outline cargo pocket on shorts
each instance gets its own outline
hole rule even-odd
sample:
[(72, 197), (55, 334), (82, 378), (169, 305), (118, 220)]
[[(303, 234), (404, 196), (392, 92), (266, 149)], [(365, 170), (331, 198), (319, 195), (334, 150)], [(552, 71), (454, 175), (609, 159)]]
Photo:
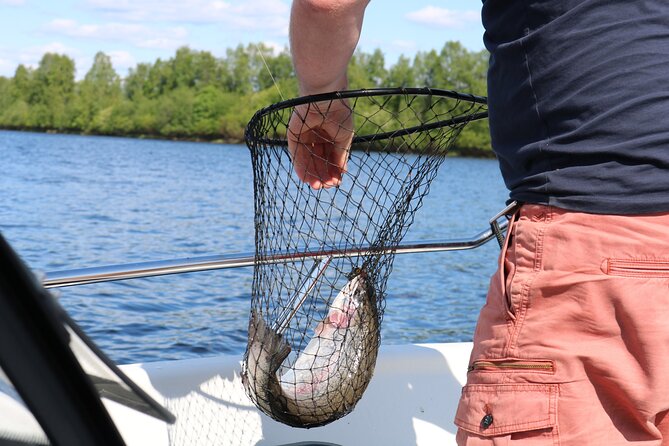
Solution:
[(557, 414), (558, 392), (558, 384), (472, 384), (464, 387), (456, 415), (455, 424), (461, 429), (458, 433), (459, 444), (468, 444), (467, 439), (479, 439), (483, 437), (493, 440), (512, 439), (532, 439), (532, 445), (551, 445), (558, 444)]

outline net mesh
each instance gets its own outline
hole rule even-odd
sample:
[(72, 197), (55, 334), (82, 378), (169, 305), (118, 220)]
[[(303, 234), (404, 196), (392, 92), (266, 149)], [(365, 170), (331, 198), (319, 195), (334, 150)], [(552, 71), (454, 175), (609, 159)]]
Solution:
[(248, 124), (246, 139), (251, 152), (254, 175), (256, 254), (248, 344), (244, 359), (242, 378), (247, 393), (260, 410), (277, 420), (297, 428), (324, 425), (349, 413), (361, 397), (372, 376), (380, 341), (380, 327), (385, 307), (386, 286), (394, 258), (393, 249), (406, 233), (445, 155), (466, 123), (486, 116), (485, 99), (444, 90), (418, 89), (386, 89), (341, 92), (286, 101), (259, 111)]

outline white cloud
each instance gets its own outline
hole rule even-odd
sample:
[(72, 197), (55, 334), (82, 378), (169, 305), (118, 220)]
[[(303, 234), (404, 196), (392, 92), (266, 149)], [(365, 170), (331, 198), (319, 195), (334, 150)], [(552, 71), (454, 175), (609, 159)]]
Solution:
[(19, 6), (25, 4), (25, 0), (0, 0), (0, 5)]
[(289, 2), (285, 0), (249, 0), (243, 1), (197, 0), (87, 0), (88, 6), (97, 11), (118, 20), (143, 23), (154, 22), (204, 23), (220, 25), (222, 32), (228, 27), (236, 29), (253, 29), (269, 31), (276, 34), (286, 35), (287, 31), (289, 14)]
[(131, 43), (136, 46), (146, 48), (175, 49), (186, 44), (188, 33), (187, 29), (181, 26), (163, 29), (151, 28), (141, 24), (115, 22), (99, 24), (81, 24), (71, 19), (54, 19), (45, 27), (48, 31), (70, 37), (74, 37)]
[(410, 13), (406, 15), (409, 20), (418, 23), (441, 28), (462, 28), (468, 24), (480, 21), (480, 12), (475, 10), (463, 11), (458, 11), (432, 6), (427, 6), (419, 10)]

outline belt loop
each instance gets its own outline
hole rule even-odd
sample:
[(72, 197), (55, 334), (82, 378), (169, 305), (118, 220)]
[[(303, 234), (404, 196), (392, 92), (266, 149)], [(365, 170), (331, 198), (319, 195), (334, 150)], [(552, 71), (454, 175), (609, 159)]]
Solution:
[[(521, 205), (518, 202), (514, 201), (509, 204), (509, 205), (496, 215), (489, 221), (491, 229), (496, 238), (501, 250), (504, 246), (504, 236), (503, 231), (505, 227), (508, 227), (508, 222), (514, 215), (519, 209)], [(504, 216), (507, 220), (507, 225), (500, 225), (498, 220)]]

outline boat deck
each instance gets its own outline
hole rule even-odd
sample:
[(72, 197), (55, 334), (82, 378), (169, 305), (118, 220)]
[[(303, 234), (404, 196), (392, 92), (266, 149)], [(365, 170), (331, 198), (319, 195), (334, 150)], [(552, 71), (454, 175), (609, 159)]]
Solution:
[(455, 445), (455, 428), (453, 421), (461, 387), (465, 382), (471, 343), (452, 343), (448, 344), (423, 344), (381, 347), (374, 376), (367, 390), (352, 413), (324, 427), (305, 429), (292, 428), (274, 421), (258, 411), (246, 395), (240, 377), (240, 357), (224, 356), (177, 361), (127, 365), (121, 367), (131, 378), (175, 414), (178, 420), (171, 426), (112, 402), (105, 402), (128, 445), (216, 445), (239, 446), (332, 445), (336, 446), (379, 445)]

